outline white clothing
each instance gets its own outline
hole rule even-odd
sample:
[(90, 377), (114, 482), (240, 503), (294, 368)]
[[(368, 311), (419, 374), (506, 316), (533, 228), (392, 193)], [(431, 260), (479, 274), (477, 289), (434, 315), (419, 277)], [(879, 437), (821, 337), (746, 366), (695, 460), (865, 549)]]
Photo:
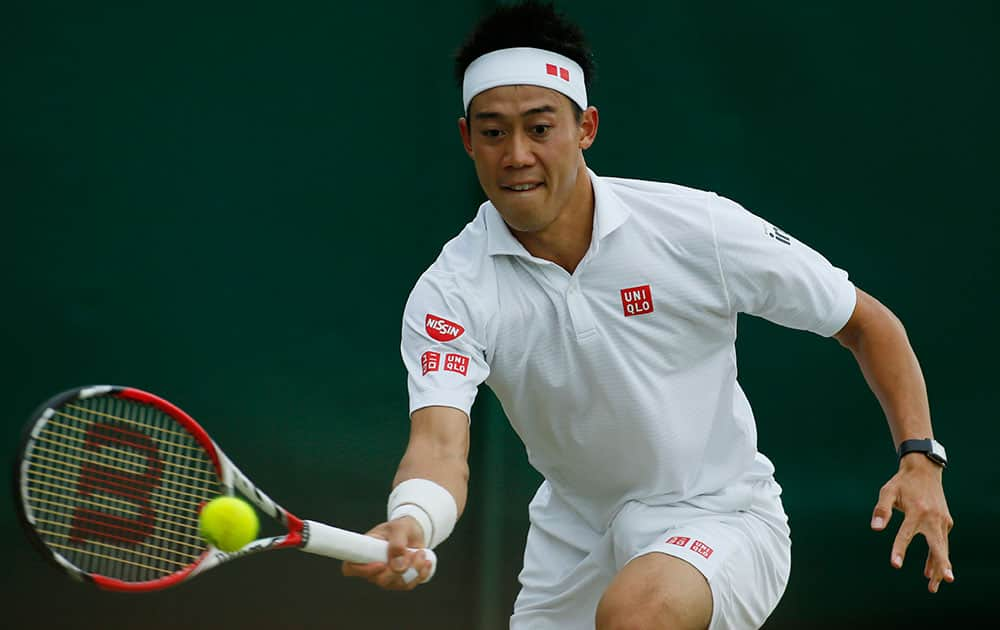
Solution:
[(594, 230), (590, 248), (572, 275), (554, 263), (531, 256), (510, 232), (489, 201), (419, 279), (405, 306), (401, 351), (409, 374), (410, 412), (429, 405), (452, 406), (469, 413), (480, 382), (493, 388), (510, 422), (526, 446), (529, 461), (593, 531), (604, 531), (627, 502), (640, 500), (647, 505), (687, 504), (720, 513), (749, 509), (754, 482), (771, 477), (773, 466), (757, 452), (754, 416), (737, 379), (735, 347), (737, 314), (744, 311), (790, 327), (831, 336), (847, 322), (855, 305), (855, 290), (847, 275), (811, 249), (731, 201), (711, 193), (664, 183), (598, 177), (590, 172), (595, 198)]
[(760, 627), (775, 608), (787, 584), (790, 570), (790, 543), (788, 525), (779, 497), (781, 489), (773, 479), (761, 479), (751, 486), (751, 504), (746, 512), (714, 513), (688, 505), (653, 506), (637, 501), (628, 501), (605, 531), (595, 531), (582, 522), (572, 508), (544, 483), (529, 506), (531, 522), (524, 555), (524, 567), (519, 576), (522, 586), (510, 623), (511, 630), (552, 630), (593, 628), (598, 602), (615, 575), (632, 559), (651, 553), (664, 553), (688, 561), (706, 577), (712, 593), (713, 607), (710, 630), (743, 630)]

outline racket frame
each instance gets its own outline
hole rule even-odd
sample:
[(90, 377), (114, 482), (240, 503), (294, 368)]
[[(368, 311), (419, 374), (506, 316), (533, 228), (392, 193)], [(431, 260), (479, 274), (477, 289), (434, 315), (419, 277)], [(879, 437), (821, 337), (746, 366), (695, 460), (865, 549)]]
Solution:
[[(379, 539), (296, 517), (258, 488), (225, 454), (203, 428), (188, 414), (168, 401), (148, 392), (130, 387), (99, 385), (71, 389), (52, 397), (35, 411), (22, 436), (22, 446), (15, 461), (14, 488), (19, 519), (33, 545), (52, 563), (78, 581), (89, 582), (105, 590), (127, 592), (148, 592), (173, 586), (231, 560), (272, 549), (297, 548), (312, 553), (354, 562), (385, 562), (387, 543)], [(192, 563), (165, 576), (147, 581), (131, 582), (83, 570), (46, 544), (35, 528), (35, 516), (27, 500), (28, 495), (27, 478), (31, 452), (36, 439), (57, 409), (75, 400), (85, 400), (97, 396), (112, 396), (153, 406), (175, 420), (190, 433), (210, 458), (219, 478), (220, 494), (233, 496), (237, 491), (263, 512), (283, 525), (288, 531), (283, 535), (259, 538), (232, 552), (225, 552), (205, 542), (206, 548)], [(424, 549), (427, 558), (432, 562), (431, 578), (436, 568), (436, 557), (430, 549)], [(410, 579), (416, 575), (411, 569)]]

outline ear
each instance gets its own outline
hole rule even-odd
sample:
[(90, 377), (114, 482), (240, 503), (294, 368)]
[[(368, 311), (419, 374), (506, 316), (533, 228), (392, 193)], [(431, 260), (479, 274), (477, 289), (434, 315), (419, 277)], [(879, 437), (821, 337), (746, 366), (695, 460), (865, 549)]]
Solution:
[(589, 106), (582, 114), (579, 130), (580, 129), (579, 145), (580, 149), (585, 150), (589, 148), (595, 141), (599, 124), (599, 116), (597, 108), (593, 106)]
[(464, 148), (467, 154), (471, 158), (473, 158), (471, 143), (471, 134), (467, 120), (463, 117), (458, 119), (458, 125)]

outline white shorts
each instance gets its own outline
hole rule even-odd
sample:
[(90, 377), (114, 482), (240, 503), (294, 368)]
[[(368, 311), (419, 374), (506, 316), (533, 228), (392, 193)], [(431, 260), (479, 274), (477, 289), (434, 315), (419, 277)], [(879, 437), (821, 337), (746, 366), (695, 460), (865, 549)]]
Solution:
[(753, 482), (751, 503), (746, 511), (718, 513), (686, 505), (651, 506), (637, 501), (626, 503), (605, 532), (594, 531), (544, 482), (529, 506), (531, 524), (527, 539), (523, 569), (519, 576), (521, 587), (510, 622), (510, 630), (552, 630), (594, 628), (597, 603), (616, 574), (632, 559), (655, 551), (687, 560), (707, 578), (714, 599), (710, 630), (743, 630), (759, 628), (775, 608), (787, 584), (790, 570), (791, 546), (787, 521), (780, 499), (781, 488), (772, 478)]

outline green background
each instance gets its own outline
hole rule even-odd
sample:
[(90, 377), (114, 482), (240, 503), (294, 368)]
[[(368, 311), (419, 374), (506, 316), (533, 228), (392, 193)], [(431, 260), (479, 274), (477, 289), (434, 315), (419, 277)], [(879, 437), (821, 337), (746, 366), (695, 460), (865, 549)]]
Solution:
[[(398, 354), (401, 309), (416, 277), (472, 216), (483, 197), (456, 133), (461, 97), (451, 78), (451, 54), (489, 2), (279, 3), (52, 2), (19, 0), (0, 7), (0, 181), (3, 287), (0, 312), (3, 446), (12, 464), (30, 410), (51, 394), (74, 385), (109, 382), (157, 391), (193, 414), (262, 488), (299, 515), (363, 531), (383, 517), (385, 496), (407, 436), (405, 375)], [(743, 317), (740, 337), (741, 379), (758, 417), (761, 450), (775, 460), (793, 530), (793, 572), (787, 593), (766, 628), (967, 627), (991, 608), (998, 495), (995, 370), (996, 263), (1000, 30), (995, 2), (782, 2), (647, 3), (560, 2), (589, 34), (599, 66), (590, 99), (602, 112), (600, 136), (586, 159), (599, 174), (663, 180), (719, 191), (820, 250), (903, 319), (926, 374), (937, 434), (954, 462), (944, 476), (953, 518), (952, 556), (958, 581), (931, 597), (922, 578), (924, 543), (918, 539), (900, 573), (887, 565), (892, 535), (867, 530), (878, 488), (895, 470), (892, 444), (879, 408), (850, 357), (837, 343)], [(411, 594), (387, 593), (340, 575), (339, 564), (293, 552), (266, 554), (218, 569), (174, 590), (142, 596), (109, 595), (69, 581), (43, 562), (20, 533), (11, 501), (0, 524), (13, 561), (1, 577), (6, 627), (172, 627), (503, 628), (516, 592), (528, 502), (538, 479), (488, 391), (475, 408), (469, 507), (451, 540), (440, 548), (439, 577)]]

